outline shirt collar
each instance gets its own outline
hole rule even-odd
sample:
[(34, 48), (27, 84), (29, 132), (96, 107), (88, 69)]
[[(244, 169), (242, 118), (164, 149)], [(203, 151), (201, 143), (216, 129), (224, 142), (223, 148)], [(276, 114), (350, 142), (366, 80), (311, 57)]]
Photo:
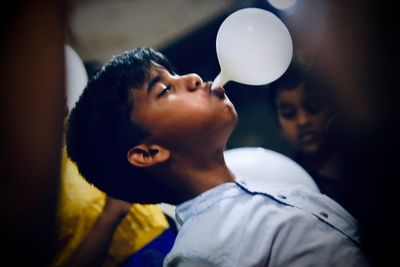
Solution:
[(232, 181), (228, 183), (224, 183), (206, 191), (192, 199), (191, 199), (180, 204), (176, 207), (176, 218), (179, 224), (182, 225), (188, 219), (192, 216), (200, 213), (209, 208), (209, 207), (223, 199), (235, 196), (241, 193), (242, 191), (238, 185)]

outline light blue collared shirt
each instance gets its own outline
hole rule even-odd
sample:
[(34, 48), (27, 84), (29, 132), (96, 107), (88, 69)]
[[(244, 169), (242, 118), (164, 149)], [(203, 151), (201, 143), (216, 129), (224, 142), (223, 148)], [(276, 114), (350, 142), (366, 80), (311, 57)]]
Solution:
[(195, 198), (180, 204), (176, 209), (176, 218), (181, 226), (173, 248), (164, 261), (164, 266), (224, 266), (228, 267), (271, 266), (295, 267), (310, 266), (369, 266), (360, 250), (359, 238), (355, 219), (337, 203), (324, 195), (313, 192), (304, 187), (285, 184), (273, 184), (261, 181), (245, 182), (239, 180), (235, 183), (225, 183), (203, 193)]

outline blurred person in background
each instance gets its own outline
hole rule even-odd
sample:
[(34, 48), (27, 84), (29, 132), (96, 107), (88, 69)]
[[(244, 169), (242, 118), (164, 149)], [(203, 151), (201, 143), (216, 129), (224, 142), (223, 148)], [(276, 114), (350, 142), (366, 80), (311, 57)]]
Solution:
[(50, 266), (66, 266), (70, 267), (89, 266), (104, 266), (108, 267), (117, 266), (161, 266), (165, 256), (172, 247), (176, 233), (175, 224), (163, 212), (160, 207), (153, 205), (130, 204), (124, 201), (110, 197), (86, 181), (80, 174), (75, 164), (68, 158), (65, 147), (62, 151), (61, 182), (57, 216), (57, 253)]
[(359, 220), (362, 241), (375, 266), (388, 266), (397, 261), (396, 243), (400, 239), (397, 222), (391, 216), (398, 208), (398, 195), (399, 181), (394, 174), (398, 172), (398, 153), (400, 149), (398, 120), (399, 116), (398, 101), (398, 84), (397, 73), (398, 43), (396, 39), (398, 30), (396, 9), (389, 7), (387, 3), (371, 1), (325, 1), (307, 0), (298, 2), (294, 13), (284, 19), (294, 41), (295, 46), (314, 61), (316, 71), (331, 84), (334, 92), (334, 100), (338, 107), (337, 117), (338, 133), (343, 137), (338, 139), (338, 149), (342, 151), (344, 166), (344, 174), (348, 187), (348, 197), (352, 199), (354, 210), (353, 215)]
[(315, 73), (308, 67), (306, 63), (296, 58), (291, 63), (287, 70), (280, 78), (269, 85), (268, 92), (268, 100), (276, 119), (279, 128), (282, 135), (294, 149), (294, 160), (302, 166), (313, 178), (322, 193), (327, 195), (349, 210), (350, 203), (346, 198), (346, 185), (343, 179), (343, 165), (342, 158), (339, 152), (336, 148), (336, 139), (334, 126), (335, 110), (331, 102), (329, 95), (331, 91), (328, 84), (315, 75)]

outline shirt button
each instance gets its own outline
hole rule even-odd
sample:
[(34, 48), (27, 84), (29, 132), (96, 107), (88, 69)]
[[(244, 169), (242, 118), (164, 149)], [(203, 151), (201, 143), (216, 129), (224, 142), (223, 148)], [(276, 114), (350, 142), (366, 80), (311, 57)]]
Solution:
[(280, 194), (279, 196), (278, 194), (278, 197), (283, 199), (287, 199), (288, 198), (284, 195)]
[(324, 212), (320, 212), (320, 215), (323, 217), (328, 218), (328, 214)]

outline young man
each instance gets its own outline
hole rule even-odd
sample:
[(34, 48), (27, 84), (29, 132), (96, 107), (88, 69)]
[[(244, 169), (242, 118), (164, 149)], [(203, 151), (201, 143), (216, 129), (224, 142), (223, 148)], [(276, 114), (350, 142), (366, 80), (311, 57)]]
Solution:
[(100, 70), (89, 83), (70, 115), (67, 136), (68, 153), (86, 179), (110, 195), (130, 202), (151, 203), (165, 202), (177, 205), (176, 217), (181, 225), (174, 247), (163, 262), (165, 266), (356, 266), (363, 266), (367, 264), (359, 246), (356, 222), (343, 208), (327, 197), (296, 187), (271, 185), (260, 182), (256, 184), (246, 184), (237, 180), (224, 162), (223, 152), (228, 139), (237, 121), (237, 113), (222, 88), (211, 89), (211, 82), (204, 82), (197, 74), (177, 75), (166, 58), (161, 54), (149, 48), (138, 48), (115, 57)]

